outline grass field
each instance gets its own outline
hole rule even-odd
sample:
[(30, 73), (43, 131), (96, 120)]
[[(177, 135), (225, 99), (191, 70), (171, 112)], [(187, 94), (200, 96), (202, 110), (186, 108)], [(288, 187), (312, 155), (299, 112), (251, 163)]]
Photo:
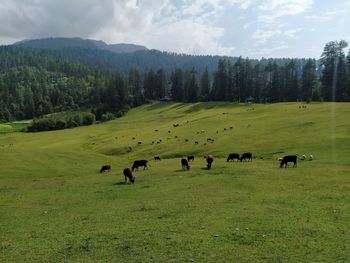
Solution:
[[(156, 103), (132, 109), (125, 117), (107, 123), (59, 131), (36, 133), (0, 133), (0, 262), (350, 262), (350, 103), (327, 103), (311, 104), (302, 109), (297, 103), (248, 106), (224, 103), (204, 103), (190, 104)], [(124, 184), (122, 170), (136, 159), (149, 159), (149, 170), (135, 170), (136, 184)], [(287, 154), (314, 155), (314, 161), (299, 161), (297, 168), (280, 168), (276, 158)], [(252, 162), (226, 163), (228, 153), (251, 151), (255, 158)], [(180, 158), (187, 155), (196, 155), (189, 172), (181, 170)], [(212, 154), (215, 159), (211, 170), (205, 170), (204, 154)], [(102, 164), (112, 164), (112, 172), (100, 175), (98, 171)], [(160, 156), (162, 161), (154, 162), (153, 156)], [(206, 143), (208, 138), (214, 139), (214, 143)], [(151, 144), (161, 139), (161, 144)], [(174, 129), (173, 124), (181, 125)]]
[(13, 132), (20, 131), (28, 126), (31, 122), (32, 121), (15, 121), (13, 122), (6, 123), (4, 124), (0, 124), (0, 133), (8, 133)]

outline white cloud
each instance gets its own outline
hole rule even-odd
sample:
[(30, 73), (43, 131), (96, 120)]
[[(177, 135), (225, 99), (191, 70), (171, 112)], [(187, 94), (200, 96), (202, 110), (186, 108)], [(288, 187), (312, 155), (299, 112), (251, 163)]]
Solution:
[(227, 5), (233, 5), (223, 0), (196, 0), (192, 1), (186, 0), (178, 3), (168, 0), (76, 0), (72, 1), (68, 0), (53, 1), (49, 0), (28, 0), (24, 2), (20, 0), (3, 1), (0, 11), (0, 42), (6, 43), (27, 38), (40, 38), (54, 36), (91, 38), (104, 40), (109, 43), (133, 43), (145, 45), (151, 48), (186, 53), (232, 55), (233, 47), (227, 47), (220, 44), (220, 39), (225, 35), (225, 28), (215, 25), (216, 19), (221, 15)]
[(259, 21), (267, 24), (271, 24), (275, 23), (278, 19), (286, 16), (297, 15), (303, 13), (307, 10), (313, 6), (313, 0), (265, 0), (260, 4), (259, 9), (263, 12), (258, 17)]
[(254, 5), (256, 0), (230, 0), (231, 4), (235, 4), (238, 5), (239, 8), (243, 9), (247, 9), (253, 6)]
[(253, 39), (257, 41), (255, 42), (260, 45), (262, 45), (266, 43), (269, 40), (281, 34), (281, 31), (277, 29), (278, 30), (262, 30), (258, 29), (260, 30), (255, 31), (252, 36)]
[(270, 54), (276, 53), (274, 52), (283, 50), (288, 49), (288, 45), (284, 44), (280, 44), (280, 45), (274, 47), (266, 48), (260, 48), (256, 50), (251, 50), (250, 52), (252, 56), (259, 57), (268, 57), (272, 55)]
[(296, 38), (297, 33), (301, 31), (302, 29), (300, 28), (296, 28), (298, 29), (290, 29), (283, 32), (284, 35), (289, 38)]
[(310, 20), (321, 21), (327, 21), (332, 20), (338, 17), (339, 16), (349, 13), (349, 9), (339, 9), (335, 10), (332, 10), (315, 14), (307, 15), (303, 17)]
[(273, 13), (273, 15), (277, 16), (278, 17), (288, 15), (294, 15), (302, 13), (312, 6), (313, 2), (313, 0), (264, 0), (262, 4), (258, 7), (262, 10), (265, 11), (269, 11)]
[[(225, 29), (212, 24), (223, 9), (223, 4), (219, 1), (215, 0), (205, 1), (201, 0), (191, 1), (186, 1), (179, 7), (164, 1), (152, 0), (154, 1), (139, 2), (137, 10), (133, 9), (122, 16), (116, 16), (113, 24), (118, 25), (115, 28), (109, 27), (102, 30), (93, 37), (107, 40), (109, 42), (130, 42), (145, 45), (152, 48), (182, 53), (201, 54), (208, 54), (231, 55), (235, 48), (231, 46), (227, 47), (220, 44), (220, 39), (225, 35)], [(151, 7), (150, 2), (155, 2)], [(123, 30), (119, 30), (122, 26)]]

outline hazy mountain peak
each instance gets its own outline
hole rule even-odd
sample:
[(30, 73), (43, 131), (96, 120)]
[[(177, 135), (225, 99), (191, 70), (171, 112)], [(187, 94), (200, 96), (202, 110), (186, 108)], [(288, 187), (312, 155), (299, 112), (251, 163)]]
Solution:
[(49, 38), (37, 39), (30, 39), (21, 41), (14, 43), (15, 46), (32, 47), (32, 48), (53, 50), (67, 48), (75, 47), (106, 50), (116, 53), (131, 53), (137, 51), (144, 50), (148, 50), (146, 47), (139, 45), (123, 43), (117, 44), (108, 44), (101, 40), (84, 39), (77, 37), (72, 38), (54, 37)]

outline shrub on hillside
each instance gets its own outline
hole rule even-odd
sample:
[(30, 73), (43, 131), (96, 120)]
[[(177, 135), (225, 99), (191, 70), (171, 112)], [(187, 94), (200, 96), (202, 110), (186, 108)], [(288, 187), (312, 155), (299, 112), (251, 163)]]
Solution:
[(90, 125), (94, 123), (96, 119), (95, 120), (95, 115), (91, 113), (85, 113), (82, 117), (82, 125)]
[(104, 114), (102, 114), (101, 119), (102, 123), (103, 122), (109, 121), (115, 119), (115, 115), (113, 113), (109, 112), (108, 112)]
[(28, 132), (48, 131), (53, 130), (61, 130), (61, 129), (77, 127), (83, 125), (92, 125), (95, 121), (95, 115), (91, 113), (87, 112), (62, 112), (60, 113), (52, 114), (44, 116), (38, 119), (34, 119), (31, 125), (27, 129)]

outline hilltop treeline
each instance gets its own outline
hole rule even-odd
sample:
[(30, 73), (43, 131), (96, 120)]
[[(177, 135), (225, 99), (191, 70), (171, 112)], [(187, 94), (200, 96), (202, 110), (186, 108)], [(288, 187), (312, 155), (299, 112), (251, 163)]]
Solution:
[(202, 73), (194, 66), (190, 68), (179, 68), (171, 70), (157, 67), (149, 69), (135, 67), (130, 69), (126, 72), (122, 71), (113, 72), (110, 67), (93, 67), (75, 60), (72, 56), (54, 52), (15, 47), (0, 47), (0, 121), (4, 122), (12, 120), (30, 119), (54, 112), (67, 111), (90, 111), (95, 115), (97, 120), (104, 120), (122, 116), (129, 108), (145, 103), (149, 100), (160, 99), (169, 96), (175, 101), (187, 102), (206, 101), (222, 101), (243, 102), (248, 100), (263, 103), (268, 103), (288, 101), (350, 101), (350, 54), (345, 55), (344, 50), (348, 44), (344, 41), (328, 43), (325, 47), (320, 61), (309, 59), (285, 59), (253, 60), (241, 58), (219, 58), (214, 71), (205, 66)]

